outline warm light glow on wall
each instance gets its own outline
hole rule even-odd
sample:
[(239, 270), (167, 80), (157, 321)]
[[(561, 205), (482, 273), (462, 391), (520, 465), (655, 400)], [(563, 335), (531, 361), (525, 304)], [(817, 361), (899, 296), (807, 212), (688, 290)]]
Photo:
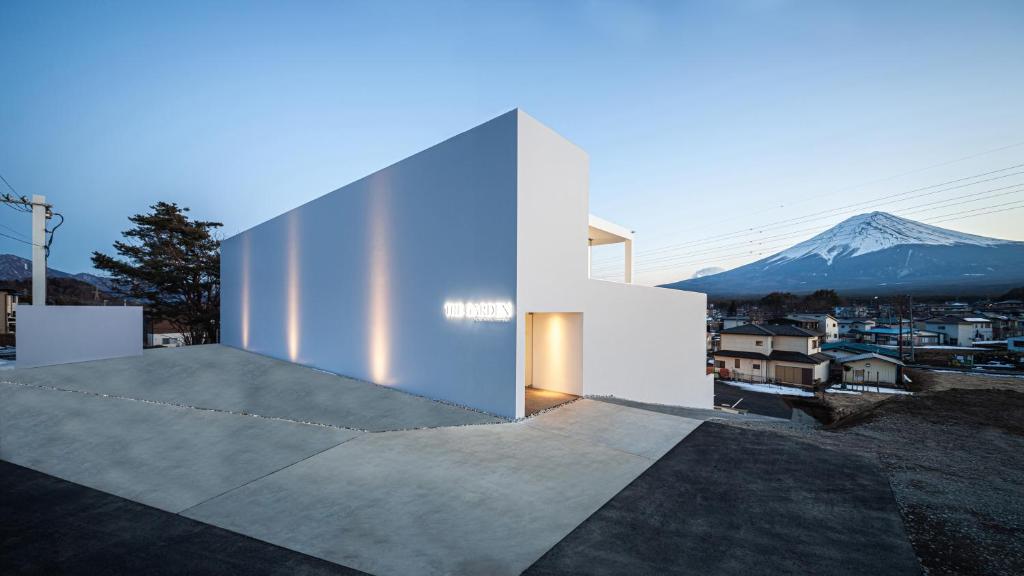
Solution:
[(514, 304), (510, 301), (446, 301), (443, 307), (445, 318), (452, 320), (493, 321), (506, 322), (512, 320), (514, 313)]
[(287, 322), (286, 331), (288, 355), (293, 362), (298, 360), (299, 356), (300, 334), (300, 275), (299, 216), (297, 211), (293, 211), (288, 215), (287, 248)]
[(241, 296), (240, 300), (241, 310), (241, 341), (243, 349), (248, 349), (249, 345), (250, 331), (250, 276), (251, 272), (250, 267), (251, 250), (250, 243), (250, 235), (244, 234), (242, 238), (242, 261)]
[(551, 314), (548, 321), (547, 356), (547, 360), (550, 364), (550, 369), (553, 374), (563, 375), (567, 373), (567, 368), (566, 363), (568, 355), (568, 345), (565, 322), (566, 321), (562, 314)]
[(369, 299), (369, 364), (371, 380), (378, 384), (389, 384), (390, 334), (390, 249), (388, 196), (390, 192), (384, 175), (377, 175), (370, 191), (369, 208), (370, 212), (368, 225), (370, 250)]

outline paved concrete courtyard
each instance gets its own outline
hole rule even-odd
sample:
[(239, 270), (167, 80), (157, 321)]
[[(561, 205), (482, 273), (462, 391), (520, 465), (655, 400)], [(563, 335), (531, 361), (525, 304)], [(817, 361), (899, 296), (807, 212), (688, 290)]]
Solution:
[(501, 422), (501, 418), (407, 394), (402, 392), (221, 345), (205, 345), (178, 348), (146, 350), (142, 356), (8, 371), (1, 379), (27, 385), (65, 389), (200, 408), (248, 414), (369, 431), (378, 431)]
[(148, 351), (141, 357), (6, 372), (0, 385), (0, 459), (330, 561), (375, 574), (519, 574), (698, 426), (701, 421), (583, 398), (518, 423), (220, 346), (203, 347)]

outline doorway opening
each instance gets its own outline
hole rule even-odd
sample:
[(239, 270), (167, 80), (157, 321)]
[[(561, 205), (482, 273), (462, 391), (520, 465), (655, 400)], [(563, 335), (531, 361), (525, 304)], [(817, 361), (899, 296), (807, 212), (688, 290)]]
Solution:
[(528, 313), (526, 319), (526, 416), (575, 400), (582, 394), (582, 313), (562, 312)]

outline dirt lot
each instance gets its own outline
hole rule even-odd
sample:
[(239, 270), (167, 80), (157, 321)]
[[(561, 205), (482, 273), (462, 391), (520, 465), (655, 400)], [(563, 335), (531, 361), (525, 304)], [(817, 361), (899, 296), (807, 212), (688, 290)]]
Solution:
[(914, 390), (939, 391), (953, 389), (999, 389), (1024, 391), (1024, 375), (998, 374), (993, 374), (974, 372), (963, 372), (948, 370), (932, 370), (908, 369), (907, 373), (914, 382)]
[[(928, 575), (1024, 575), (1024, 388), (1024, 379), (1014, 379), (1012, 383), (965, 380), (963, 385), (972, 389), (940, 389), (974, 375), (939, 375), (939, 382), (931, 385), (940, 390), (890, 398), (830, 427), (816, 428), (785, 423), (730, 423), (734, 425), (774, 430), (825, 447), (875, 457), (886, 472), (915, 551)], [(982, 389), (992, 387), (1012, 389)]]

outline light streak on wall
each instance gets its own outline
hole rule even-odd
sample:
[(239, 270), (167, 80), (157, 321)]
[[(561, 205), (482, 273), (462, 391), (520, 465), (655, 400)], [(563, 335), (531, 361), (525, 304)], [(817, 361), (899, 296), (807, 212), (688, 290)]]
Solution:
[(565, 319), (563, 315), (559, 313), (554, 313), (549, 315), (547, 345), (548, 343), (547, 357), (550, 373), (563, 377), (567, 374), (568, 370), (566, 364), (569, 354), (569, 345), (566, 332)]
[(250, 336), (250, 317), (251, 313), (250, 302), (251, 267), (250, 263), (251, 253), (251, 240), (249, 234), (244, 234), (242, 238), (242, 281), (240, 302), (241, 310), (241, 341), (243, 349), (248, 349)]
[(390, 265), (391, 256), (390, 249), (389, 197), (390, 192), (388, 182), (383, 175), (377, 175), (369, 193), (369, 215), (368, 224), (370, 255), (369, 294), (369, 364), (371, 380), (378, 384), (389, 384), (389, 365), (391, 352), (389, 311), (391, 298)]
[(287, 273), (286, 277), (287, 285), (287, 322), (286, 331), (288, 355), (293, 362), (298, 361), (300, 341), (300, 247), (299, 237), (300, 227), (298, 211), (293, 211), (288, 215), (287, 228)]

